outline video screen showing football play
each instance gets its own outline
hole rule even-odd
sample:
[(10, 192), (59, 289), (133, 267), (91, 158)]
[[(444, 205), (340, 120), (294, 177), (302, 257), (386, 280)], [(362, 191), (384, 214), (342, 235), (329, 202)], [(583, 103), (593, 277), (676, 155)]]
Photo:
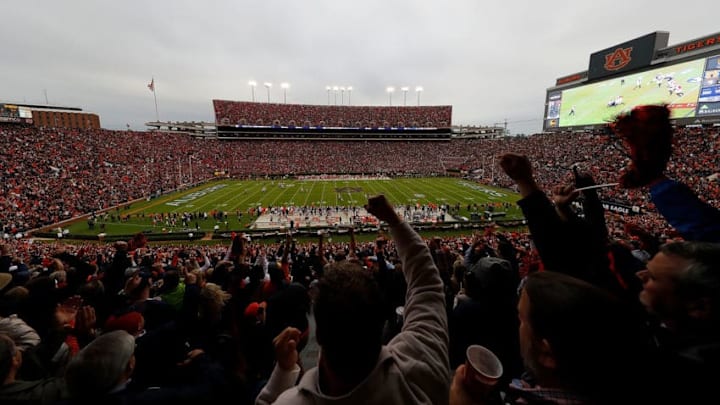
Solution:
[(592, 54), (588, 70), (557, 79), (555, 86), (547, 90), (544, 126), (545, 131), (562, 130), (593, 129), (611, 122), (620, 114), (628, 112), (635, 106), (650, 104), (666, 104), (670, 109), (672, 118), (676, 124), (699, 124), (720, 121), (720, 52), (711, 50), (720, 40), (716, 34), (677, 45), (667, 46), (668, 33), (659, 31)]

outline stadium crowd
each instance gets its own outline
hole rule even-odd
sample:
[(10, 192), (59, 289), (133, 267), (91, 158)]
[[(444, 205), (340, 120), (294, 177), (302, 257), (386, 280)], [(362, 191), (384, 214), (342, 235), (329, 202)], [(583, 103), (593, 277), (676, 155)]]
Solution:
[[(513, 184), (498, 173), (496, 156), (508, 150), (527, 155), (535, 162), (538, 181), (544, 188), (571, 179), (573, 165), (588, 172), (600, 183), (616, 183), (619, 170), (627, 158), (615, 137), (602, 133), (546, 134), (522, 137), (441, 142), (350, 141), (334, 142), (282, 141), (228, 141), (196, 139), (182, 135), (125, 131), (18, 128), (0, 128), (0, 168), (3, 178), (0, 200), (0, 222), (5, 233), (13, 234), (178, 188), (183, 185), (212, 179), (216, 171), (223, 171), (237, 177), (331, 173), (367, 173), (370, 166), (374, 174), (397, 175), (442, 175), (449, 169), (467, 170), (480, 183), (512, 188)], [(675, 133), (676, 151), (668, 165), (668, 176), (682, 179), (712, 206), (720, 206), (720, 184), (715, 175), (720, 172), (720, 162), (716, 157), (720, 144), (717, 128), (700, 129), (680, 129)], [(615, 187), (602, 190), (603, 199), (641, 208), (649, 214), (631, 218), (657, 232), (664, 231), (651, 203), (642, 192)]]
[[(617, 236), (595, 190), (575, 190), (596, 184), (603, 167), (581, 166), (568, 184), (563, 170), (547, 170), (578, 162), (547, 153), (532, 157), (502, 149), (497, 156), (498, 173), (490, 179), (517, 188), (530, 233), (500, 232), (491, 227), (471, 236), (422, 239), (382, 195), (369, 198), (365, 209), (387, 228), (372, 242), (332, 243), (321, 233), (316, 243), (297, 243), (289, 232), (283, 240), (267, 245), (255, 243), (242, 234), (233, 235), (230, 246), (149, 246), (143, 234), (115, 244), (63, 246), (20, 239), (4, 243), (0, 250), (0, 402), (21, 404), (154, 403), (312, 404), (317, 403), (448, 404), (586, 404), (695, 403), (712, 398), (717, 367), (720, 363), (720, 210), (692, 191), (705, 181), (674, 176), (681, 160), (673, 160), (668, 110), (663, 107), (644, 107), (618, 120), (616, 130), (628, 147), (628, 161), (618, 154), (622, 170), (613, 174), (623, 190), (648, 193), (662, 219), (677, 229), (678, 240), (662, 239), (638, 227), (627, 226)], [(53, 152), (37, 161), (14, 163), (11, 168), (40, 177), (49, 169), (62, 179), (74, 168), (89, 169), (85, 162), (68, 159), (75, 147), (83, 158), (114, 165), (149, 156), (116, 138), (104, 141), (133, 156), (96, 156), (82, 144)], [(15, 131), (21, 151), (37, 147), (31, 134)], [(587, 153), (612, 147), (590, 140)], [(479, 344), (496, 357), (475, 358)], [(702, 163), (714, 162), (701, 150), (693, 151)], [(75, 180), (85, 185), (109, 175), (101, 170), (97, 178)], [(190, 152), (196, 141), (172, 145)], [(45, 135), (77, 142), (69, 133)], [(300, 354), (317, 347), (315, 359)], [(679, 140), (674, 151), (690, 145)], [(707, 146), (717, 147), (717, 133)], [(574, 202), (582, 206), (582, 217), (574, 208)]]
[(378, 106), (334, 106), (243, 102), (220, 100), (213, 100), (216, 117), (216, 121), (222, 125), (262, 125), (266, 126), (325, 127), (372, 128), (391, 126), (396, 127), (431, 127), (446, 128), (450, 126), (452, 113), (451, 106), (386, 107)]

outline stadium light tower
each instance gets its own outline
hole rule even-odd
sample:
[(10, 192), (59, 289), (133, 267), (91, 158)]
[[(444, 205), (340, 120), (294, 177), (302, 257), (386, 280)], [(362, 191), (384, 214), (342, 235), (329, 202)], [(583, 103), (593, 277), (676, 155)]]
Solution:
[(265, 82), (264, 85), (266, 87), (267, 91), (267, 101), (269, 104), (270, 100), (270, 88), (272, 87), (272, 83), (268, 82)]
[(389, 106), (392, 106), (392, 94), (395, 90), (395, 88), (391, 86), (388, 86), (386, 89), (387, 94), (388, 92), (389, 100)]
[(337, 93), (339, 89), (339, 87), (337, 86), (333, 86), (334, 96), (334, 104), (337, 105)]
[(286, 105), (287, 101), (286, 94), (287, 90), (290, 86), (289, 83), (285, 82), (283, 82), (282, 84), (281, 82), (281, 87), (283, 90), (283, 96), (284, 102)]
[(415, 89), (415, 90), (417, 94), (417, 106), (420, 106), (420, 95), (423, 91), (424, 90), (422, 86), (417, 86)]
[(409, 91), (409, 87), (405, 86), (400, 88), (403, 93), (404, 97), (404, 104), (402, 105), (406, 106), (407, 98), (407, 92)]
[(348, 86), (347, 88), (348, 94), (348, 106), (352, 105), (351, 104), (351, 95), (353, 88), (352, 86)]
[(255, 87), (257, 86), (257, 82), (253, 80), (250, 80), (248, 83), (251, 89), (252, 99), (253, 102), (255, 102)]
[(344, 93), (346, 89), (344, 86), (340, 86), (341, 96), (341, 105), (344, 105)]
[(330, 87), (332, 86), (326, 86), (327, 96), (327, 100), (328, 98), (327, 104), (330, 105), (330, 92), (332, 88)]

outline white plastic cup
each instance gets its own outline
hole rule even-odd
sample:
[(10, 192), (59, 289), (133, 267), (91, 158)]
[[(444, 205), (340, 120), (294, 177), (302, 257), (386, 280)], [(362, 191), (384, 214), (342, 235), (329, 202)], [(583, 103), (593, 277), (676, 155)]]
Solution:
[(494, 389), (503, 373), (503, 367), (501, 362), (497, 356), (491, 351), (485, 347), (480, 345), (470, 345), (466, 351), (466, 366), (464, 384), (473, 398), (479, 400), (488, 397)]

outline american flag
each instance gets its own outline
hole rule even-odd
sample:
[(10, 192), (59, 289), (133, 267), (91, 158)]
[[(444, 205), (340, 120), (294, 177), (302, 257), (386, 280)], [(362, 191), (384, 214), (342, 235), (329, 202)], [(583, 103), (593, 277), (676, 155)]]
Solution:
[(150, 91), (154, 92), (154, 77), (149, 84), (146, 86), (148, 87)]

